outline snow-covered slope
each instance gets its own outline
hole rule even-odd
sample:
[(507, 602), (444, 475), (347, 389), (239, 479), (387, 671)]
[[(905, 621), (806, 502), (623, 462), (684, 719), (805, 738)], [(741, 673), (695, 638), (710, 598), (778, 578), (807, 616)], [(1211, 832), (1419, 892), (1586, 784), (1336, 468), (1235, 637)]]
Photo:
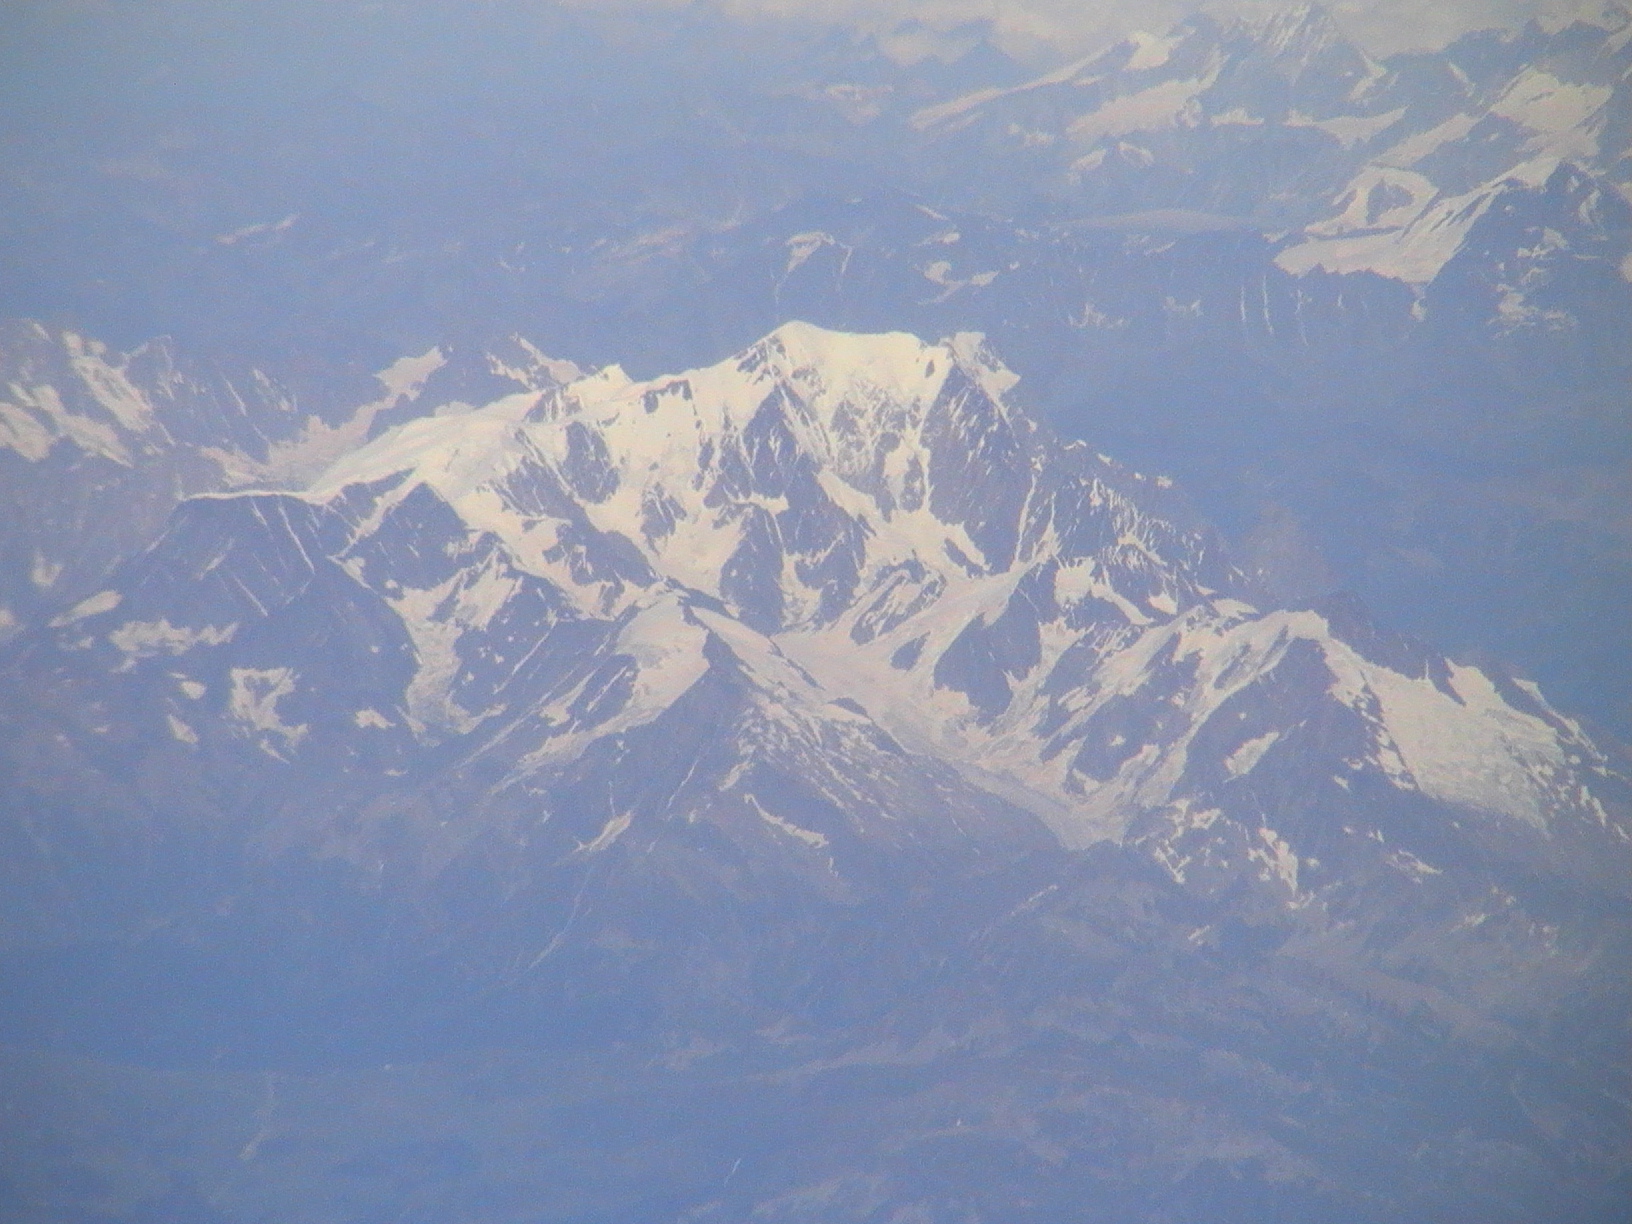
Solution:
[[(1279, 1163), (1241, 1174), (1251, 1194), (1380, 1222), (1467, 1197), (1467, 1151), (1500, 1153), (1521, 1172), (1491, 1174), (1489, 1192), (1520, 1205), (1608, 1201), (1624, 1111), (1599, 1089), (1622, 1069), (1622, 968), (1632, 849), (1626, 771), (1525, 682), (1447, 659), (1377, 628), (1353, 601), (1284, 608), (1261, 599), (1170, 485), (1054, 437), (1026, 416), (1014, 378), (977, 336), (850, 335), (791, 323), (718, 365), (636, 382), (613, 367), (560, 385), (474, 377), (432, 396), (447, 410), (390, 424), (300, 489), (211, 492), (182, 499), (159, 538), (80, 602), (0, 650), (0, 954), (48, 965), (113, 945), (121, 963), (230, 963), (190, 983), (240, 1048), (266, 1026), (230, 996), (248, 973), (257, 1007), (373, 1064), (427, 1043), (582, 1041), (622, 1067), (740, 1052), (756, 1100), (772, 1082), (810, 1083), (881, 1067), (892, 1137), (924, 1126), (968, 1144), (964, 1123), (1011, 1072), (1136, 1085), (1097, 1103), (1046, 1095), (982, 1126), (1008, 1152), (1015, 1132), (1059, 1134), (1036, 1157), (1052, 1170), (1107, 1158), (1107, 1139), (1157, 1114), (1128, 1201), (1152, 1201), (1190, 1173), (1266, 1151)], [(876, 1183), (901, 1203), (937, 1178), (911, 1168)], [(925, 1066), (940, 1105), (902, 1096), (896, 1076)], [(1005, 1155), (991, 1166), (1028, 1186), (1054, 1177)], [(1358, 1173), (1344, 1159), (1357, 1129), (1380, 1137)], [(759, 1200), (801, 1183), (798, 1170), (765, 1174)], [(1446, 1096), (1477, 1101), (1477, 1117), (1432, 1109)], [(1375, 1161), (1395, 1183), (1377, 1207)]]
[(1628, 57), (1625, 10), (1604, 15), (1613, 28), (1579, 24), (1548, 35), (1535, 26), (1507, 35), (1481, 31), (1440, 52), (1373, 59), (1346, 38), (1321, 6), (1305, 5), (1261, 19), (1188, 18), (1163, 36), (1140, 35), (1098, 55), (1018, 86), (985, 90), (921, 109), (912, 123), (934, 145), (949, 150), (973, 143), (994, 158), (1026, 164), (1029, 179), (1048, 178), (1067, 210), (1137, 222), (1139, 211), (1189, 209), (1195, 225), (1249, 224), (1283, 236), (1278, 264), (1292, 273), (1369, 271), (1419, 287), (1432, 281), (1494, 202), (1514, 192), (1535, 191), (1563, 166), (1624, 198), (1632, 187), (1627, 169)]
[(507, 389), (549, 385), (578, 373), (569, 363), (548, 363), (524, 342), (513, 340), (472, 353), (446, 353), (438, 347), (400, 359), (363, 381), (334, 370), (316, 395), (304, 400), (279, 380), (254, 367), (235, 369), (190, 357), (163, 339), (124, 353), (74, 332), (29, 321), (0, 323), (0, 507), (0, 639), (58, 614), (88, 595), (113, 565), (150, 544), (179, 500), (190, 494), (237, 488), (301, 487), (372, 433), (419, 411), (422, 394), (436, 407), (449, 398), (438, 392), (452, 381), (486, 399)]
[[(807, 668), (834, 695), (857, 701), (905, 741), (1049, 797), (1051, 818), (1068, 842), (1122, 835), (1132, 814), (1186, 794), (1191, 742), (1218, 732), (1217, 718), (1245, 719), (1239, 699), (1303, 658), (1314, 668), (1299, 702), (1325, 700), (1354, 723), (1355, 749), (1330, 784), (1349, 787), (1345, 772), (1375, 771), (1395, 786), (1537, 826), (1602, 809), (1587, 784), (1602, 758), (1536, 695), (1427, 657), (1391, 668), (1343, 641), (1319, 611), (1258, 611), (1207, 529), (1191, 522), (1165, 481), (1128, 472), (1079, 444), (1061, 447), (1006, 401), (1014, 380), (973, 335), (930, 345), (905, 335), (853, 336), (792, 323), (720, 366), (632, 385), (614, 368), (556, 392), (506, 399), (468, 416), (417, 422), (353, 454), (325, 474), (306, 496), (331, 503), (359, 486), (393, 483), (380, 507), (433, 489), (472, 533), (491, 532), (517, 567), (568, 593), (584, 616), (615, 616), (645, 603), (660, 586), (705, 594)], [(505, 595), (495, 579), (469, 580), (459, 603), (473, 626), (495, 614)], [(1126, 711), (1127, 702), (1166, 706), (1151, 726)], [(405, 600), (450, 607), (441, 587)], [(1280, 726), (1239, 738), (1278, 737)]]
[[(453, 785), (473, 829), (531, 819), (594, 849), (678, 818), (741, 822), (790, 854), (818, 850), (840, 837), (938, 839), (1041, 822), (1066, 847), (1135, 839), (1184, 882), (1187, 864), (1233, 842), (1277, 847), (1270, 867), (1237, 853), (1234, 870), (1285, 888), (1288, 905), (1318, 895), (1333, 836), (1391, 855), (1401, 808), (1441, 813), (1406, 835), (1422, 872), (1500, 846), (1597, 845), (1615, 862), (1627, 852), (1626, 783), (1596, 747), (1535, 690), (1378, 633), (1353, 607), (1266, 608), (1166, 480), (1133, 473), (1079, 444), (1062, 445), (1018, 409), (1012, 376), (975, 335), (929, 344), (904, 334), (852, 335), (791, 323), (720, 365), (637, 383), (613, 367), (563, 386), (514, 392), (479, 408), (410, 420), (345, 455), (302, 492), (214, 494), (184, 502), (163, 538), (110, 586), (57, 618), (30, 665), (104, 675), (123, 712), (93, 718), (142, 727), (177, 762), (197, 755), (259, 778), (270, 795), (300, 779), (325, 779), (324, 824), (384, 786)], [(683, 739), (674, 724), (699, 721), (740, 728), (700, 774), (697, 758), (656, 788), (630, 758)]]

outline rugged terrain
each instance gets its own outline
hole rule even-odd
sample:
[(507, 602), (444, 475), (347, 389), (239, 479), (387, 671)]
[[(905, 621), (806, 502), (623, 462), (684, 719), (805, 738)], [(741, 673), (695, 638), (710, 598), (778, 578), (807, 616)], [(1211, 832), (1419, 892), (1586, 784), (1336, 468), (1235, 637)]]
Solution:
[(1253, 20), (1201, 15), (1069, 61), (1020, 62), (982, 25), (860, 34), (703, 9), (628, 12), (532, 4), (173, 3), (0, 10), (0, 617), (0, 1216), (33, 1224), (280, 1221), (1367, 1222), (1619, 1221), (1632, 1194), (1632, 763), (1632, 465), (1632, 15), (1470, 34), (1437, 50), (1372, 56), (1316, 6)]
[[(388, 3), (359, 12), (292, 0), (275, 13), (182, 0), (162, 7), (25, 6), (0, 15), (11, 54), (0, 99), (7, 167), (0, 180), (0, 310), (134, 351), (161, 334), (190, 378), (214, 367), (249, 401), (257, 367), (299, 411), (256, 427), (282, 440), (313, 414), (332, 426), (381, 393), (368, 373), (435, 347), (454, 358), (517, 332), (589, 369), (618, 361), (642, 378), (719, 360), (794, 317), (845, 331), (984, 332), (1027, 381), (1029, 404), (1063, 435), (1178, 478), (1284, 599), (1355, 589), (1388, 620), (1449, 652), (1515, 663), (1572, 712), (1632, 737), (1632, 640), (1621, 612), (1632, 576), (1629, 291), (1632, 24), (1611, 6), (1593, 23), (1470, 33), (1442, 49), (1376, 58), (1315, 6), (1256, 21), (1201, 16), (1046, 69), (1013, 61), (974, 27), (937, 55), (905, 60), (884, 40), (734, 22), (692, 7), (640, 23), (509, 0), (481, 7)], [(0, 343), (0, 385), (19, 380), (15, 365), (46, 360), (15, 338)], [(29, 606), (54, 614), (81, 596), (71, 583)], [(137, 513), (147, 541), (162, 519)]]
[[(1353, 599), (1280, 603), (1241, 570), (1168, 478), (1141, 475), (1033, 421), (1013, 376), (978, 336), (850, 335), (789, 323), (725, 362), (652, 380), (490, 357), (468, 388), (424, 372), (414, 411), (290, 488), (194, 493), (101, 588), (4, 648), (4, 903), (12, 1076), (78, 1081), (6, 1172), (21, 1219), (130, 1217), (206, 1207), (229, 1219), (403, 1209), (422, 1218), (591, 1219), (1438, 1218), (1607, 1220), (1627, 1188), (1624, 959), (1632, 859), (1627, 770), (1526, 681), (1445, 658), (1376, 626)], [(88, 1141), (82, 1112), (109, 1095), (179, 1119), (169, 1139)], [(419, 1140), (386, 1142), (368, 1117), (405, 1093)], [(557, 1128), (593, 1151), (563, 1173)], [(507, 1087), (458, 1088), (479, 1065)]]

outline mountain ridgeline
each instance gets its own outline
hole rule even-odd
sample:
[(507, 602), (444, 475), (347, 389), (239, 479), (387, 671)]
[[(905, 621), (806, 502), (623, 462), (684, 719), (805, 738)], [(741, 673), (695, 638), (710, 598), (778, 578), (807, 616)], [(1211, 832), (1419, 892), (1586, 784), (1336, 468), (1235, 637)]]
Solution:
[[(1598, 745), (1527, 680), (1448, 659), (1375, 623), (1354, 598), (1279, 602), (1243, 571), (1174, 484), (1058, 437), (1025, 413), (1023, 389), (979, 335), (847, 334), (791, 322), (719, 364), (635, 382), (614, 365), (588, 375), (519, 343), (460, 365), (434, 353), (393, 368), (384, 400), (255, 440), (176, 505), (158, 537), (52, 618), (19, 625), (0, 651), (0, 913), (14, 982), (3, 1003), (8, 1031), (97, 1057), (196, 1069), (144, 1088), (234, 1116), (232, 1074), (290, 1083), (343, 1074), (353, 1087), (278, 1124), (302, 1142), (177, 1156), (224, 1218), (318, 1218), (325, 1186), (312, 1137), (347, 1116), (353, 1160), (377, 1159), (363, 1097), (410, 1090), (367, 1069), (399, 1061), (434, 1070), (487, 1050), (604, 1073), (601, 1089), (561, 1076), (532, 1090), (551, 1127), (571, 1111), (612, 1146), (525, 1191), (494, 1189), (503, 1124), (474, 1104), (423, 1104), (417, 1127), (476, 1146), (415, 1190), (424, 1219), (454, 1219), (473, 1193), (491, 1194), (492, 1217), (606, 1220), (1605, 1219), (1624, 1201), (1632, 787), (1620, 749)], [(186, 443), (161, 413), (141, 427), (163, 464)], [(634, 1120), (687, 1112), (683, 1140), (649, 1141)], [(121, 1028), (86, 1016), (86, 990), (133, 1018)]]
[[(346, 410), (380, 396), (366, 376), (399, 357), (521, 333), (590, 369), (618, 361), (642, 378), (716, 361), (793, 318), (850, 332), (983, 333), (1026, 380), (1028, 404), (1061, 433), (1178, 479), (1284, 599), (1352, 587), (1388, 621), (1453, 654), (1508, 660), (1542, 683), (1556, 705), (1632, 737), (1629, 500), (1632, 274), (1632, 16), (1622, 3), (1561, 27), (1473, 31), (1438, 49), (1373, 56), (1317, 4), (1252, 18), (1198, 13), (1063, 64), (1017, 63), (976, 25), (904, 63), (886, 40), (730, 17), (691, 5), (647, 14), (640, 39), (598, 7), (528, 3), (347, 9), (299, 0), (272, 10), (181, 0), (156, 8), (0, 10), (0, 45), (14, 49), (0, 105), (15, 173), (0, 179), (0, 315), (31, 317), (129, 349), (137, 382), (168, 347), (180, 394), (243, 424), (237, 399), (285, 403), (260, 419), (277, 469), (309, 472)], [(43, 524), (70, 538), (26, 541), (0, 555), (0, 631), (73, 604), (129, 544), (147, 544), (177, 492), (204, 492), (218, 464), (206, 455), (126, 515)], [(34, 334), (0, 333), (0, 415), (34, 449), (51, 414), (25, 399), (43, 383), (72, 400), (77, 367)], [(85, 487), (54, 478), (71, 445), (40, 466), (15, 462), (0, 426), (0, 505), (17, 523), (52, 518), (32, 490)], [(232, 456), (240, 480), (265, 475), (260, 443), (246, 436), (206, 443)], [(1278, 563), (1287, 539), (1306, 562)]]

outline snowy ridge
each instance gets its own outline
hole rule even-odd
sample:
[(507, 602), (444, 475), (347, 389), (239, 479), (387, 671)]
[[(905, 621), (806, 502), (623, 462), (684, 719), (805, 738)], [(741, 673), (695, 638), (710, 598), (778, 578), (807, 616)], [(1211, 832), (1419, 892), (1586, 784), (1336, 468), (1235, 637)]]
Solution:
[[(540, 575), (561, 573), (539, 559), (550, 542), (519, 481), (524, 474), (549, 481), (596, 530), (634, 543), (659, 574), (716, 597), (732, 598), (733, 568), (767, 519), (782, 557), (774, 592), (786, 605), (775, 626), (831, 624), (865, 591), (894, 585), (900, 566), (920, 566), (919, 587), (1009, 571), (1016, 558), (1064, 557), (1079, 567), (1156, 577), (1133, 597), (1154, 610), (1192, 597), (1184, 573), (1160, 559), (1167, 542), (1140, 533), (1173, 529), (1147, 519), (1115, 486), (1142, 481), (1074, 448), (1070, 474), (1050, 469), (1030, 423), (1012, 413), (1003, 397), (1016, 381), (972, 335), (931, 346), (906, 335), (859, 337), (789, 323), (738, 357), (714, 367), (634, 385), (606, 371), (552, 393), (512, 396), (466, 416), (415, 421), (348, 457), (313, 485), (307, 496), (328, 501), (350, 486), (406, 476), (382, 507), (422, 483), (435, 489), (473, 530), (491, 530)], [(1085, 524), (1057, 521), (1057, 509), (1067, 495), (1116, 526), (1114, 541), (1091, 555), (1076, 546)], [(1011, 518), (988, 515), (980, 494), (994, 496)]]
[(0, 467), (10, 508), (0, 583), (0, 639), (30, 623), (47, 622), (94, 590), (117, 560), (151, 544), (178, 500), (188, 495), (236, 489), (299, 489), (388, 426), (427, 411), (458, 412), (460, 395), (484, 404), (508, 392), (541, 390), (581, 376), (571, 363), (554, 361), (515, 336), (481, 351), (446, 351), (440, 346), (399, 358), (367, 379), (336, 371), (333, 385), (308, 402), (256, 367), (227, 368), (217, 361), (189, 361), (163, 338), (122, 353), (75, 333), (30, 321), (0, 322)]
[[(1160, 38), (1143, 34), (1073, 65), (1007, 89), (989, 89), (924, 108), (911, 120), (930, 140), (951, 143), (971, 134), (1014, 157), (1027, 173), (1051, 175), (1089, 217), (1134, 212), (1148, 180), (1154, 214), (1172, 205), (1157, 186), (1168, 176), (1219, 175), (1213, 190), (1222, 198), (1240, 197), (1227, 168), (1259, 146), (1295, 156), (1325, 189), (1301, 179), (1296, 189), (1260, 198), (1236, 223), (1260, 228), (1282, 245), (1277, 263), (1288, 273), (1369, 271), (1416, 286), (1427, 285), (1457, 255), (1481, 216), (1506, 195), (1539, 189), (1561, 167), (1625, 196), (1628, 92), (1632, 62), (1625, 36), (1579, 25), (1554, 33), (1529, 61), (1501, 68), (1455, 46), (1433, 57), (1396, 57), (1381, 63), (1350, 42), (1320, 5), (1303, 5), (1253, 21), (1189, 17)], [(1587, 39), (1597, 45), (1590, 57), (1580, 50)], [(1286, 211), (1293, 196), (1309, 203)]]
[[(1312, 898), (1309, 836), (1264, 805), (1283, 792), (1362, 829), (1391, 803), (1433, 804), (1470, 837), (1628, 840), (1626, 779), (1536, 692), (1386, 636), (1350, 608), (1264, 609), (1170, 489), (1076, 445), (1060, 446), (1015, 406), (1015, 379), (975, 335), (930, 344), (904, 334), (852, 335), (791, 323), (718, 365), (636, 383), (616, 369), (500, 397), (477, 409), (407, 421), (343, 457), (301, 494), (227, 493), (192, 499), (136, 575), (58, 627), (65, 649), (105, 653), (114, 674), (160, 685), (165, 740), (202, 753), (244, 745), (269, 769), (387, 756), (410, 774), (425, 751), (456, 752), (474, 810), (571, 812), (600, 792), (570, 830), (574, 854), (600, 854), (660, 822), (705, 820), (757, 854), (794, 854), (826, 889), (853, 838), (918, 841), (1004, 828), (1023, 810), (1071, 847), (1112, 839), (1141, 845), (1185, 880), (1232, 864), (1291, 905)], [(371, 625), (350, 695), (326, 697), (332, 679), (256, 642), (351, 639)], [(701, 737), (694, 756), (655, 781), (616, 764)], [(1410, 860), (1439, 871), (1429, 848)]]

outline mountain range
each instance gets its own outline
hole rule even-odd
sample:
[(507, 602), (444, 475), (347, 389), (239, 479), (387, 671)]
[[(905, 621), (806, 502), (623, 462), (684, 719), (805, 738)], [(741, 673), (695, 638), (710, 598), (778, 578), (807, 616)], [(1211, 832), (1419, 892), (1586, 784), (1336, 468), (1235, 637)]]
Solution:
[[(1628, 411), (1628, 38), (1624, 13), (1554, 29), (1474, 32), (1439, 50), (1370, 57), (1316, 7), (1257, 21), (1199, 16), (1046, 71), (1008, 59), (972, 28), (964, 55), (902, 62), (882, 43), (687, 12), (649, 16), (640, 33), (607, 16), (506, 2), (456, 16), (436, 6), (389, 5), (341, 20), (329, 5), (287, 4), (273, 15), (189, 4), (101, 13), (16, 11), (10, 44), (22, 49), (3, 103), (13, 167), (0, 180), (1, 312), (134, 352), (163, 334), (181, 366), (219, 370), (247, 396), (258, 368), (290, 403), (296, 433), (310, 414), (331, 423), (382, 394), (370, 374), (407, 355), (478, 353), (518, 333), (588, 369), (619, 361), (642, 378), (719, 360), (794, 317), (842, 331), (984, 332), (1027, 381), (1029, 404), (1059, 432), (1176, 478), (1283, 597), (1309, 598), (1345, 587), (1445, 653), (1513, 662), (1569, 709), (1625, 740), (1632, 732), (1632, 646), (1619, 613), (1631, 575)], [(19, 339), (4, 344), (5, 382), (56, 385), (17, 366), (51, 362)], [(171, 66), (153, 77), (129, 70), (131, 60)]]
[[(431, 403), (461, 386), (430, 357), (413, 370), (419, 412), (348, 449), (294, 489), (198, 492), (98, 590), (5, 648), (5, 923), (12, 973), (57, 986), (8, 1001), (13, 1028), (140, 1060), (213, 1047), (236, 1068), (359, 1066), (537, 1045), (591, 1061), (675, 1063), (663, 1095), (766, 1090), (797, 1115), (818, 1083), (860, 1112), (905, 1110), (855, 1152), (765, 1138), (735, 1191), (710, 1190), (726, 1141), (602, 1187), (588, 1218), (993, 1218), (1157, 1218), (1164, 1210), (1395, 1220), (1474, 1201), (1486, 1219), (1599, 1218), (1623, 1188), (1620, 1030), (1632, 827), (1627, 768), (1524, 680), (1446, 659), (1376, 625), (1353, 598), (1277, 605), (1173, 486), (1054, 435), (1022, 410), (1016, 380), (979, 336), (856, 335), (789, 323), (722, 363), (650, 380), (490, 355), (478, 395)], [(250, 1179), (190, 1148), (182, 1161), (229, 1212), (311, 1218), (327, 1190), (293, 1191), (311, 1154), (300, 1144), (252, 1158), (275, 1170)], [(434, 1181), (425, 1218), (444, 1218), (496, 1173), (479, 1158)], [(142, 1020), (113, 1045), (65, 1003), (106, 991)], [(1119, 1191), (1084, 1206), (1088, 1183), (1150, 1111)], [(981, 1086), (1011, 1063), (1043, 1078), (1014, 1099)], [(165, 974), (205, 981), (201, 999), (153, 994)], [(984, 1173), (965, 1186), (938, 1164), (964, 1148)], [(902, 1097), (897, 1067), (946, 1080)], [(1402, 1056), (1434, 1070), (1372, 1084)], [(1003, 1196), (1019, 1184), (1037, 1191), (1028, 1217)]]
[(1073, 60), (1018, 60), (984, 24), (867, 35), (709, 7), (170, 2), (0, 10), (0, 1216), (34, 1224), (590, 1222), (1610, 1222), (1632, 1201), (1632, 704), (1632, 343), (1632, 14), (1466, 35), (1440, 49), (1372, 56), (1316, 5), (1252, 19), (1201, 13)]

